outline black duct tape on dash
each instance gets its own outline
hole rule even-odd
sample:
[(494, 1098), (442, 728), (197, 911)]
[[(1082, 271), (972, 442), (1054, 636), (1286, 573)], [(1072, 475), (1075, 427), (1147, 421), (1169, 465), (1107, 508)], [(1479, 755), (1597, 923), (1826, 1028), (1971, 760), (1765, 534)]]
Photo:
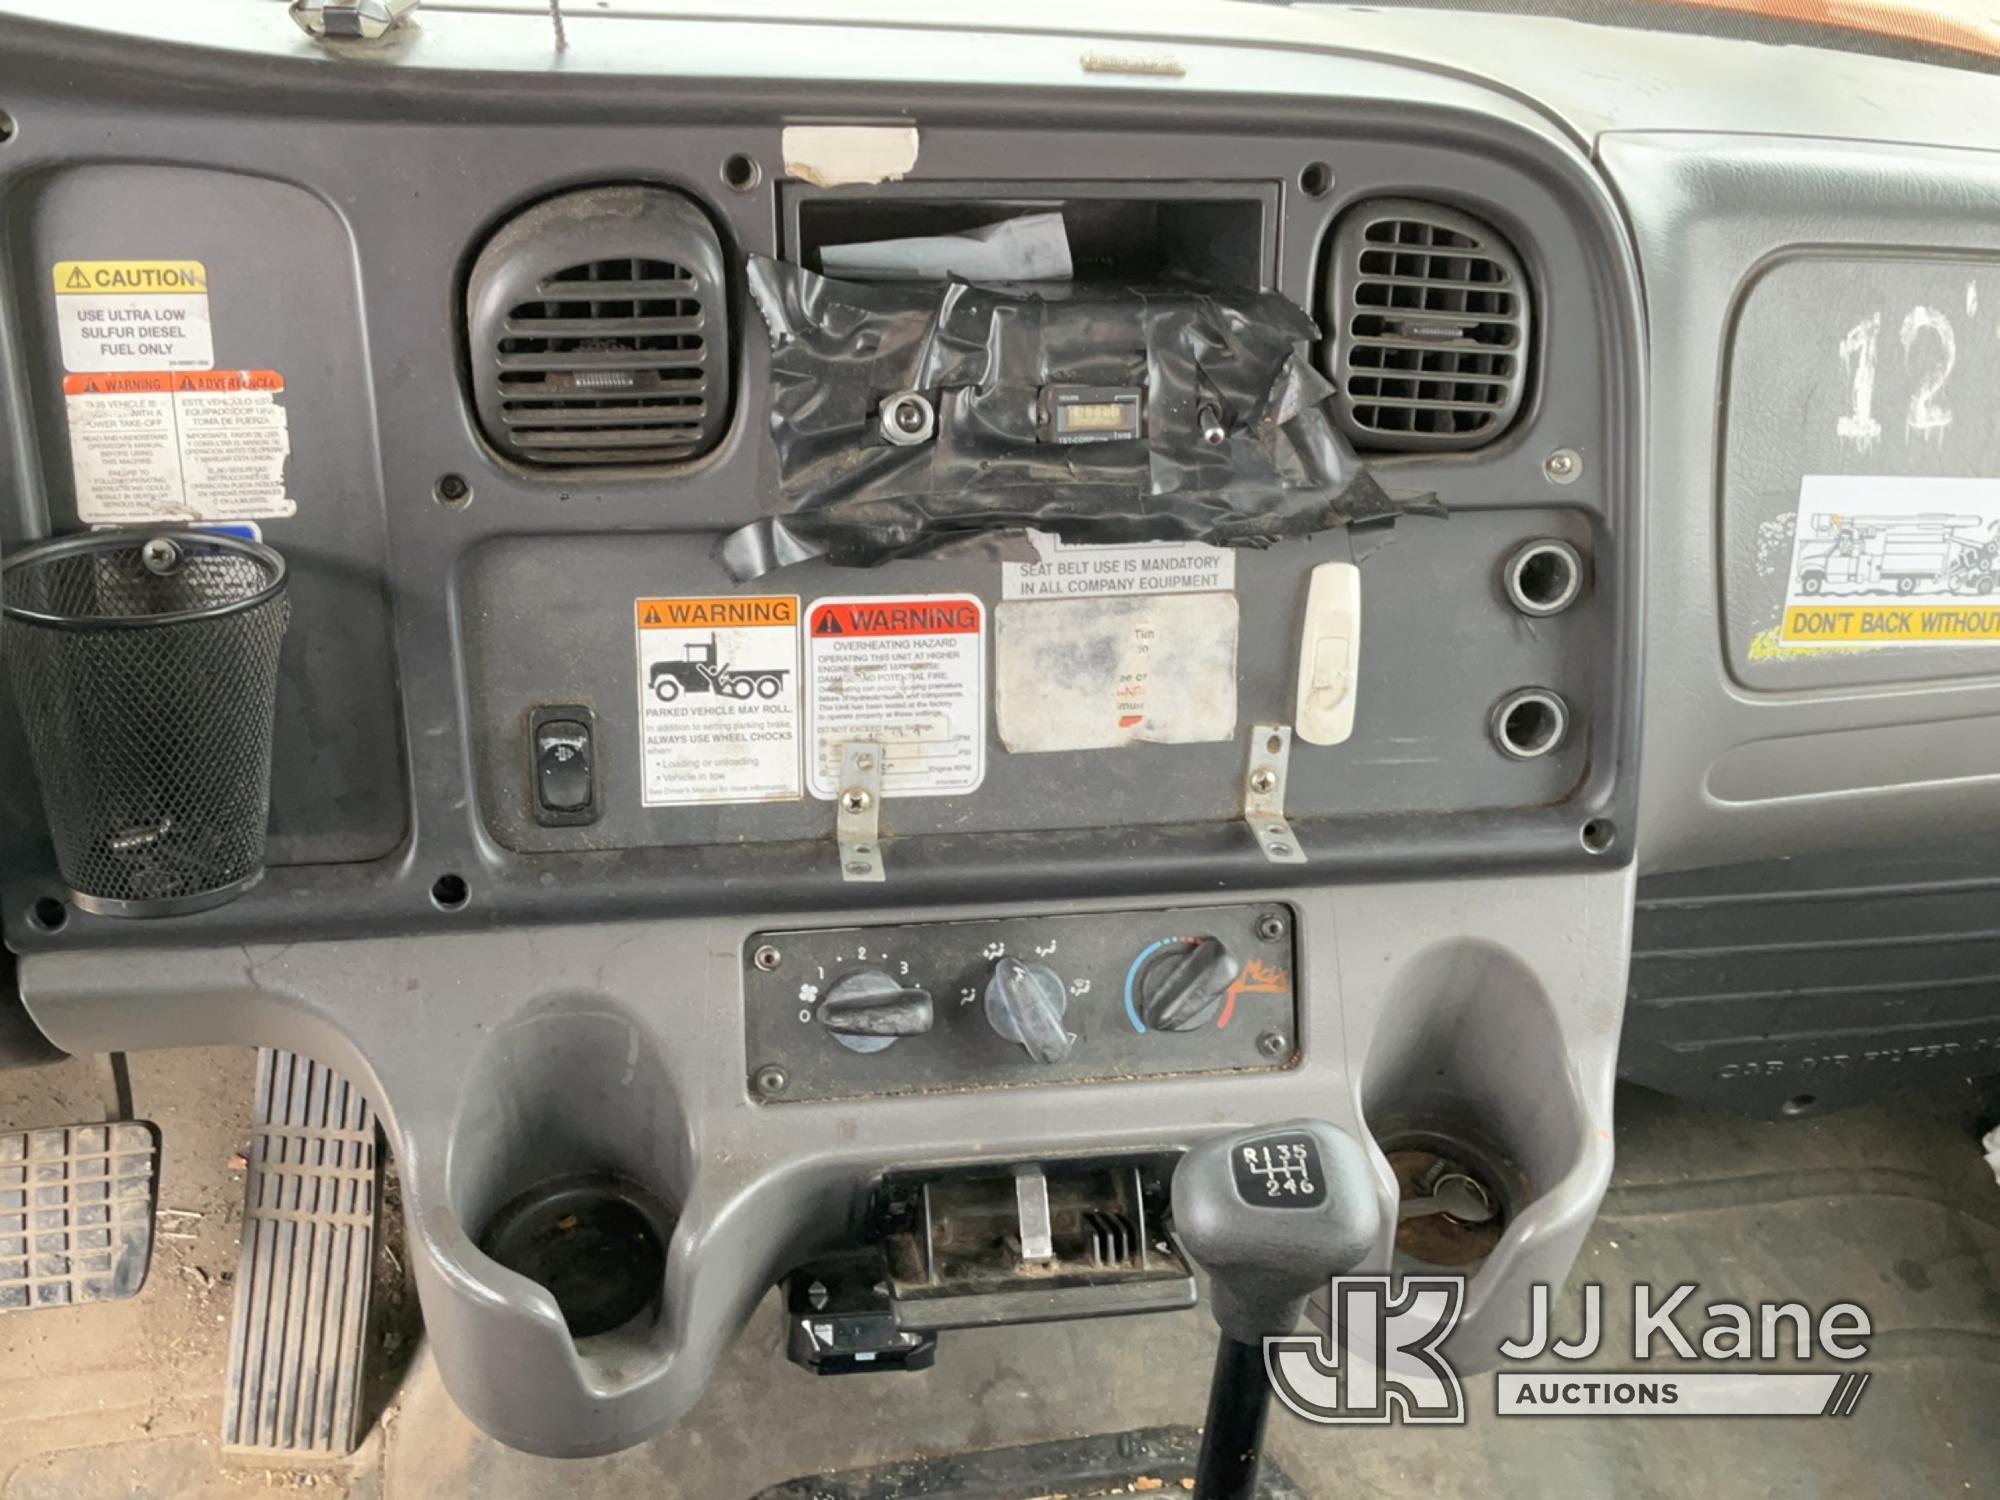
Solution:
[[(849, 283), (753, 255), (747, 282), (772, 338), (770, 423), (784, 508), (723, 540), (720, 558), (739, 581), (811, 557), (859, 567), (916, 555), (1032, 557), (1019, 533), (1033, 527), (1075, 542), (1193, 541), (1256, 547), (1353, 523), (1384, 523), (1406, 513), (1444, 514), (1434, 496), (1391, 499), (1334, 425), (1325, 404), (1333, 388), (1299, 353), (1318, 333), (1298, 306), (1276, 293), (1176, 285), (1140, 288), (1059, 284), (999, 287), (962, 283)], [(1143, 437), (1107, 441), (1049, 442), (1041, 393), (1058, 385), (1142, 392)], [(882, 399), (900, 391), (922, 391), (936, 407), (935, 437), (909, 447), (887, 443), (878, 430)], [(1222, 441), (1205, 439), (1203, 415), (1221, 420)]]

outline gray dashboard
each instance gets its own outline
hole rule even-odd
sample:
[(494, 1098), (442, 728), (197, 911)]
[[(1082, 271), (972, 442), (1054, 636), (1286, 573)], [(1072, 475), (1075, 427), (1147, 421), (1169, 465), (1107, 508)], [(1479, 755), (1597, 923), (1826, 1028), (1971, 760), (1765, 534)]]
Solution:
[[(1993, 318), (2000, 315), (2000, 168), (1965, 140), (1993, 80), (1870, 58), (1828, 63), (1907, 100), (1893, 142), (1873, 105), (1759, 93), (1713, 64), (1767, 50), (1518, 18), (1542, 45), (1495, 47), (1497, 18), (1234, 6), (1112, 24), (1020, 10), (977, 32), (891, 5), (857, 17), (575, 16), (559, 55), (542, 7), (437, 5), (379, 53), (319, 51), (273, 6), (124, 6), (98, 17), (161, 42), (16, 15), (0, 65), (0, 223), (0, 539), (6, 550), (77, 524), (51, 267), (62, 261), (198, 258), (209, 271), (217, 364), (285, 373), (296, 515), (264, 523), (296, 571), (281, 682), (268, 875), (233, 904), (152, 924), (64, 911), (17, 725), (0, 723), (0, 918), (35, 1022), (71, 1051), (227, 1042), (298, 1048), (364, 1082), (400, 1160), (426, 1326), (455, 1399), (501, 1439), (539, 1452), (605, 1452), (683, 1414), (752, 1306), (790, 1269), (855, 1237), (884, 1173), (1183, 1149), (1234, 1123), (1322, 1115), (1363, 1140), (1386, 1209), (1400, 1193), (1391, 1152), (1451, 1138), (1508, 1184), (1508, 1229), (1473, 1277), (1455, 1351), (1472, 1367), (1512, 1330), (1523, 1286), (1562, 1278), (1609, 1178), (1612, 1102), (1639, 877), (1758, 858), (1828, 859), (1881, 838), (1975, 838), (2000, 828), (1997, 647), (1978, 643), (1868, 653), (1765, 650), (1791, 571), (1759, 556), (1810, 475), (1992, 477)], [(733, 278), (731, 423), (712, 453), (656, 472), (549, 474), (498, 455), (465, 400), (464, 278), (477, 247), (524, 204), (592, 182), (675, 187), (713, 217), (728, 258), (801, 255), (786, 125), (915, 126), (910, 193), (1109, 184), (1143, 196), (1222, 184), (1257, 204), (1268, 285), (1311, 311), (1325, 294), (1324, 246), (1343, 213), (1374, 197), (1433, 197), (1492, 223), (1520, 252), (1536, 300), (1530, 400), (1506, 435), (1469, 453), (1374, 455), (1381, 482), (1449, 511), (1237, 556), (1236, 733), (1205, 743), (1014, 755), (993, 735), (976, 794), (884, 800), (882, 884), (848, 882), (826, 799), (651, 806), (637, 794), (644, 705), (633, 678), (633, 601), (729, 594), (713, 542), (773, 505), (767, 341)], [(771, 933), (883, 934), (908, 959), (918, 924), (968, 924), (991, 938), (1206, 907), (1295, 932), (1282, 1048), (1185, 1069), (1142, 1062), (1170, 1040), (1120, 1032), (1120, 1064), (1039, 1077), (1013, 1056), (870, 1092), (866, 1060), (838, 1054), (840, 1083), (774, 1104), (767, 1068), (805, 1072), (825, 1036), (794, 1046), (790, 984), (759, 978)], [(572, 1339), (549, 1291), (487, 1254), (486, 1225), (536, 1182), (610, 1171), (654, 1206), (668, 1251), (651, 1317), (597, 1339)], [(1356, 561), (1365, 603), (1355, 740), (1293, 749), (1285, 802), (1306, 862), (1272, 864), (1242, 822), (1246, 735), (1291, 717), (1297, 608), (1313, 568)], [(1847, 329), (1886, 309), (1880, 408), (1912, 402), (1901, 369), (1949, 291), (1959, 346), (1950, 440), (1893, 430), (1867, 451), (1841, 446)], [(996, 561), (958, 558), (850, 570), (803, 562), (767, 581), (798, 598), (953, 595), (1012, 610)], [(588, 823), (536, 817), (529, 728), (553, 704), (594, 723), (602, 812)], [(1588, 594), (1556, 619), (1524, 619), (1497, 582), (1501, 560), (1536, 537), (1562, 538), (1589, 560)], [(1494, 699), (1531, 682), (1562, 693), (1577, 727), (1556, 753), (1514, 762), (1489, 743)], [(899, 187), (816, 190), (898, 202)], [(1391, 1228), (1365, 1270), (1396, 1259)]]

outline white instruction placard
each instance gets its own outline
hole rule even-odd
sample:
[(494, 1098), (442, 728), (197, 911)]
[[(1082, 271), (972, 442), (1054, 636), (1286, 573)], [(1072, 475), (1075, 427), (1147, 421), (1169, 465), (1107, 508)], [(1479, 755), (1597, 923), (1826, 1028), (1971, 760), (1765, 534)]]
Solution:
[(273, 370), (75, 374), (65, 377), (64, 390), (79, 520), (88, 525), (134, 525), (165, 521), (219, 522), (285, 518), (296, 514), (296, 502), (286, 494), (285, 467), (291, 450), (287, 411), (279, 402), (285, 379)]
[(809, 606), (806, 632), (809, 783), (814, 796), (829, 799), (837, 794), (842, 745), (862, 741), (884, 745), (883, 792), (889, 798), (970, 793), (984, 781), (986, 741), (985, 612), (981, 600), (969, 595), (822, 598)]
[(1802, 480), (1795, 522), (1793, 556), (1779, 640), (1790, 649), (2000, 642), (2000, 479), (1807, 475)]
[(110, 371), (207, 370), (214, 364), (206, 268), (198, 261), (61, 261), (52, 268), (59, 337), (66, 371)]
[(1040, 557), (1037, 563), (1002, 563), (1002, 596), (1004, 600), (1040, 599), (1233, 590), (1235, 583), (1236, 550), (1195, 542), (1112, 544), (1073, 544), (1045, 532), (1031, 531), (1027, 534)]
[(1237, 720), (1236, 675), (1239, 611), (1234, 593), (1210, 593), (1004, 602), (996, 613), (996, 715), (1000, 741), (1013, 753), (1109, 749), (1141, 743), (1188, 744), (1233, 739)]
[(637, 599), (635, 615), (642, 750), (642, 800), (646, 807), (793, 800), (800, 796), (799, 602), (796, 596)]

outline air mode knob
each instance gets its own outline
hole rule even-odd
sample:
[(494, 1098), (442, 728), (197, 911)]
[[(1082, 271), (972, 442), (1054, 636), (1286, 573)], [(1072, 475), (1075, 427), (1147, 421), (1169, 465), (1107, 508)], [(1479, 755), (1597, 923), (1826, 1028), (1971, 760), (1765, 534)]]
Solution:
[(848, 975), (836, 983), (821, 1002), (816, 1015), (820, 1023), (842, 1046), (859, 1053), (874, 1053), (889, 1047), (900, 1037), (928, 1033), (935, 1019), (932, 997), (926, 989), (906, 987), (887, 974), (871, 969)]
[(1183, 1033), (1212, 1022), (1243, 966), (1220, 939), (1202, 935), (1165, 946), (1143, 963), (1134, 985), (1137, 1015), (1147, 1030)]
[(1020, 1043), (1034, 1062), (1051, 1065), (1067, 1058), (1076, 1040), (1063, 1026), (1068, 999), (1063, 979), (1044, 964), (1027, 964), (1013, 957), (999, 959), (985, 989), (985, 1013), (995, 1032), (1007, 1040)]

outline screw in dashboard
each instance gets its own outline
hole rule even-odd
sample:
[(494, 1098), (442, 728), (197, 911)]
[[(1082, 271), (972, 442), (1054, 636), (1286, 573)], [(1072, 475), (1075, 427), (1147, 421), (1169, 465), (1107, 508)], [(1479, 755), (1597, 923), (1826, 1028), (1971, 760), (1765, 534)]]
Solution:
[(768, 973), (774, 971), (781, 965), (782, 957), (780, 951), (770, 944), (763, 944), (754, 951), (752, 961), (757, 970)]
[(1272, 1030), (1261, 1033), (1256, 1040), (1256, 1045), (1259, 1052), (1266, 1057), (1275, 1059), (1284, 1056), (1289, 1048), (1289, 1040), (1282, 1032)]
[(1544, 474), (1552, 483), (1567, 484), (1573, 482), (1581, 472), (1581, 457), (1574, 449), (1564, 448), (1553, 451), (1544, 461)]
[(180, 566), (182, 555), (179, 545), (168, 537), (155, 537), (147, 540), (141, 547), (141, 562), (148, 572), (161, 577), (173, 574)]
[(1277, 912), (1267, 912), (1259, 916), (1255, 925), (1256, 935), (1262, 940), (1269, 942), (1282, 940), (1286, 930), (1283, 918)]
[(784, 1069), (776, 1065), (766, 1065), (756, 1070), (752, 1078), (753, 1087), (760, 1095), (771, 1096), (783, 1093), (789, 1087), (789, 1078)]

